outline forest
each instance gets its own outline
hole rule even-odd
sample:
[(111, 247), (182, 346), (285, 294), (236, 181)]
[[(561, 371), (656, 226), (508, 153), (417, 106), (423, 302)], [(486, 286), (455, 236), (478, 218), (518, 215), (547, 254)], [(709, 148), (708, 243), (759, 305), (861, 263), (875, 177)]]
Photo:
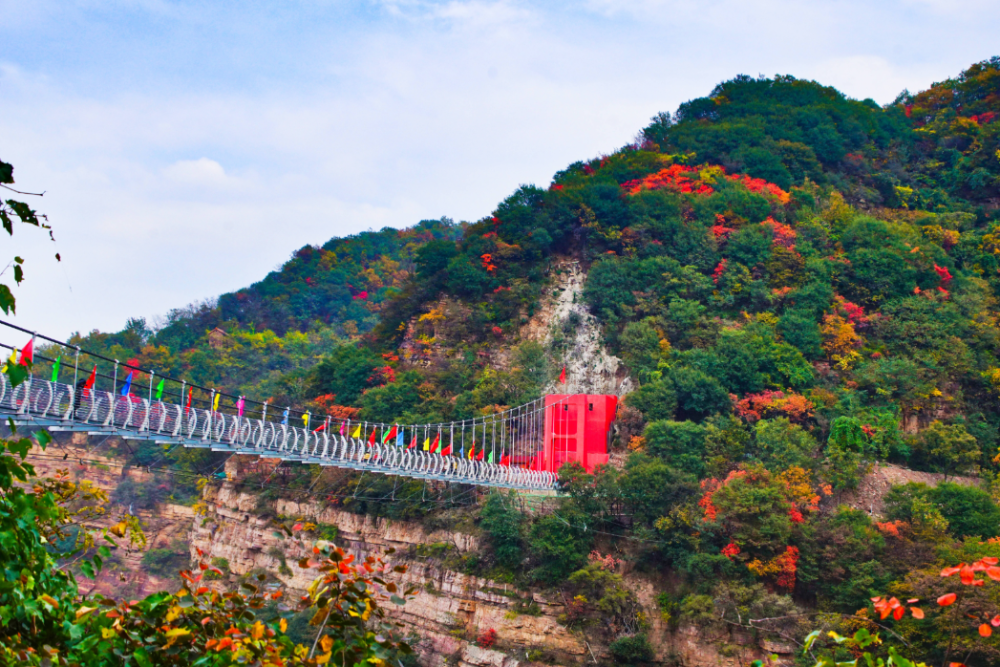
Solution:
[[(328, 414), (413, 424), (481, 416), (539, 397), (561, 372), (561, 352), (521, 334), (544, 300), (557, 259), (574, 258), (587, 270), (583, 298), (602, 328), (603, 344), (624, 362), (638, 389), (623, 397), (612, 447), (625, 463), (588, 472), (569, 464), (561, 470), (559, 507), (552, 514), (527, 514), (505, 493), (459, 508), (488, 539), (489, 549), (456, 567), (518, 586), (570, 591), (565, 625), (602, 637), (619, 664), (643, 664), (652, 658), (643, 618), (655, 613), (676, 623), (788, 633), (809, 644), (801, 664), (999, 664), (1000, 646), (991, 629), (1000, 624), (1000, 251), (1000, 56), (913, 95), (906, 90), (890, 105), (854, 100), (827, 86), (789, 76), (735, 78), (670, 113), (658, 113), (629, 146), (562, 169), (547, 186), (522, 186), (478, 222), (425, 221), (407, 230), (384, 229), (297, 250), (283, 267), (247, 289), (173, 312), (156, 326), (135, 318), (120, 332), (77, 334), (70, 343), (195, 382)], [(882, 498), (883, 516), (857, 503), (866, 474), (883, 463), (938, 476), (939, 484), (897, 484)], [(659, 609), (640, 609), (615, 567), (621, 557), (637, 571), (659, 574)], [(396, 518), (436, 521), (434, 504), (355, 502), (352, 510)]]

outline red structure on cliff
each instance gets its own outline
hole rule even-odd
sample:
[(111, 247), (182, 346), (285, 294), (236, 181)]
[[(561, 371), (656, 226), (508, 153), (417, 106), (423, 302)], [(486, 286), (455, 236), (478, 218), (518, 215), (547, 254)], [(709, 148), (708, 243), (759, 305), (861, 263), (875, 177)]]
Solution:
[(590, 474), (596, 465), (608, 463), (608, 447), (610, 439), (610, 427), (615, 418), (618, 400), (614, 395), (578, 395), (547, 395), (545, 399), (544, 440), (543, 449), (537, 463), (538, 469), (556, 473), (563, 464), (570, 461), (579, 462)]

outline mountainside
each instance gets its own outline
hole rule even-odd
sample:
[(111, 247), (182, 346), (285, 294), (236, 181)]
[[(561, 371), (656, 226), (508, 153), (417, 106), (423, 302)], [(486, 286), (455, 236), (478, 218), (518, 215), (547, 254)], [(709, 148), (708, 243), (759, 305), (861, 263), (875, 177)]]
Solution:
[[(875, 615), (868, 598), (885, 595), (932, 600), (941, 595), (941, 567), (1000, 555), (1000, 454), (1000, 58), (993, 58), (914, 96), (906, 92), (885, 108), (810, 81), (738, 77), (654, 120), (635, 145), (565, 168), (546, 187), (524, 186), (474, 223), (425, 222), (410, 230), (371, 232), (300, 251), (280, 270), (250, 288), (220, 298), (218, 304), (174, 312), (158, 332), (135, 320), (121, 333), (78, 336), (74, 343), (225, 390), (361, 419), (420, 423), (465, 418), (520, 404), (554, 388), (561, 368), (568, 367), (570, 389), (624, 394), (613, 445), (617, 465), (587, 475), (580, 468), (562, 470), (563, 497), (546, 512), (526, 514), (504, 495), (491, 494), (480, 509), (466, 496), (454, 518), (482, 536), (482, 547), (459, 564), (467, 575), (562, 595), (561, 626), (603, 646), (617, 665), (651, 660), (650, 634), (696, 626), (724, 647), (739, 632), (792, 641), (819, 627), (853, 631)], [(353, 511), (410, 520), (438, 515), (448, 497), (440, 488), (432, 502), (416, 483), (371, 479), (345, 474), (323, 483), (327, 503)], [(969, 621), (931, 614), (893, 625), (922, 660), (945, 662), (958, 641), (968, 664), (997, 664), (1000, 646)], [(874, 466), (888, 463), (963, 484), (858, 486)], [(1000, 603), (1000, 593), (989, 584), (963, 597), (962, 609), (977, 618)], [(274, 497), (314, 488), (310, 469), (299, 469), (265, 492)], [(621, 574), (626, 570), (648, 575), (658, 589), (642, 603)], [(261, 492), (263, 476), (242, 481)], [(202, 467), (222, 460), (203, 454)]]

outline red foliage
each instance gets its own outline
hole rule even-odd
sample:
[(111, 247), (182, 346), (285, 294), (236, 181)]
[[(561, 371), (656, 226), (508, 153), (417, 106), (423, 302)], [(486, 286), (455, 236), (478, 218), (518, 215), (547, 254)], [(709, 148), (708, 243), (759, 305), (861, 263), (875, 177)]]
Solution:
[(953, 277), (948, 268), (938, 266), (935, 262), (934, 266), (934, 270), (938, 275), (941, 281), (941, 285), (946, 285), (951, 281)]
[(734, 229), (720, 224), (716, 224), (711, 228), (712, 232), (716, 239), (720, 240), (726, 240), (733, 233)]
[(780, 223), (769, 217), (760, 225), (771, 230), (773, 237), (773, 244), (790, 249), (794, 249), (794, 245), (797, 234), (793, 228), (786, 224)]
[(499, 293), (505, 291), (510, 291), (510, 287), (505, 286), (501, 286), (496, 288), (493, 292), (494, 294)]
[(399, 361), (399, 356), (391, 352), (387, 352), (382, 354), (383, 359), (387, 361), (392, 362)]
[(700, 168), (683, 165), (674, 165), (649, 175), (643, 178), (625, 182), (621, 186), (627, 195), (634, 195), (644, 189), (652, 190), (667, 189), (683, 193), (694, 193), (708, 195), (713, 193), (714, 189), (700, 181)]
[(496, 271), (496, 266), (492, 262), (492, 254), (488, 253), (484, 253), (481, 257), (482, 263), (483, 268), (488, 272), (492, 273)]
[(789, 511), (789, 515), (793, 523), (804, 523), (805, 520), (803, 515), (793, 503)]
[(355, 300), (366, 300), (369, 296), (367, 291), (362, 291), (352, 297)]
[(783, 204), (787, 204), (790, 200), (790, 194), (774, 184), (758, 178), (754, 178), (747, 175), (730, 175), (726, 176), (731, 180), (742, 183), (747, 189), (754, 193), (770, 195), (775, 197)]
[(724, 480), (720, 481), (713, 478), (702, 480), (700, 484), (701, 488), (706, 491), (703, 497), (699, 500), (698, 505), (703, 508), (705, 515), (702, 521), (707, 522), (714, 521), (718, 515), (718, 508), (713, 505), (712, 498), (713, 494), (721, 488), (733, 480), (738, 478), (743, 477), (747, 474), (747, 470), (732, 470)]
[(724, 272), (727, 265), (727, 259), (723, 258), (719, 263), (713, 272), (713, 283), (717, 285), (720, 278)]
[(900, 529), (906, 526), (905, 522), (897, 520), (896, 521), (881, 523), (883, 522), (876, 522), (876, 527), (882, 534), (893, 537), (900, 537)]
[(793, 589), (795, 585), (797, 568), (797, 561), (799, 558), (799, 551), (797, 547), (791, 546), (787, 546), (785, 552), (779, 556), (776, 560), (781, 569), (780, 573), (776, 580), (776, 585), (789, 591)]
[(939, 286), (937, 289), (942, 295), (944, 298), (948, 298), (950, 294), (948, 290), (947, 290), (943, 287)]
[(495, 644), (497, 637), (497, 633), (495, 629), (491, 628), (480, 634), (477, 639), (477, 645), (481, 648), (490, 648)]
[(731, 543), (727, 545), (721, 550), (721, 554), (732, 560), (732, 557), (740, 553), (740, 549), (736, 544), (731, 542)]
[(376, 368), (374, 373), (367, 379), (368, 383), (377, 386), (381, 386), (395, 381), (395, 370), (390, 366), (386, 365), (386, 366)]
[(503, 334), (503, 330), (498, 326), (493, 326), (492, 329), (492, 333), (497, 336), (502, 336)]
[(564, 186), (560, 184), (552, 184), (549, 189), (551, 191), (560, 191), (564, 189)]
[(583, 170), (584, 174), (588, 175), (593, 175), (596, 171), (588, 164), (583, 165)]
[(864, 314), (864, 308), (838, 295), (835, 298), (836, 307), (839, 312), (844, 315), (850, 323), (858, 325), (866, 325), (870, 323), (870, 318)]
[(748, 394), (742, 399), (737, 400), (736, 395), (731, 395), (737, 415), (752, 423), (771, 415), (779, 415), (787, 417), (792, 421), (800, 422), (811, 416), (815, 405), (800, 394), (786, 394), (781, 391), (766, 390), (757, 394)]

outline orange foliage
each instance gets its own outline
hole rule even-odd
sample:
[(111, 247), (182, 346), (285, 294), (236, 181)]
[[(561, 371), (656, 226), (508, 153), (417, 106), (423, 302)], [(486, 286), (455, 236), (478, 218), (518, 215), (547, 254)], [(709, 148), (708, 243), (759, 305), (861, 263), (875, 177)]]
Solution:
[(785, 416), (792, 421), (801, 422), (811, 417), (815, 405), (804, 396), (799, 394), (786, 394), (781, 391), (766, 390), (757, 394), (749, 394), (739, 401), (735, 395), (731, 395), (737, 415), (752, 423), (766, 417), (773, 416)]
[(854, 323), (835, 313), (829, 313), (824, 316), (821, 332), (824, 336), (823, 349), (832, 357), (844, 357), (853, 351), (856, 347), (860, 346), (861, 338), (856, 332)]

